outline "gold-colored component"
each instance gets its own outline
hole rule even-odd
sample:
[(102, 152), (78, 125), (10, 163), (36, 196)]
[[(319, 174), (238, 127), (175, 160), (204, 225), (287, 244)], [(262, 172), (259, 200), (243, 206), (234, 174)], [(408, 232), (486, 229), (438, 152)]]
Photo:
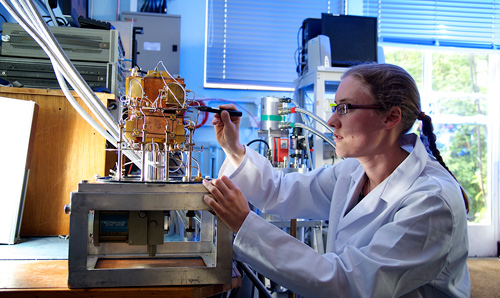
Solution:
[[(141, 180), (165, 180), (188, 177), (187, 179), (192, 179), (191, 164), (194, 145), (191, 138), (195, 128), (194, 123), (185, 115), (190, 103), (186, 95), (184, 79), (179, 77), (173, 78), (165, 71), (150, 71), (145, 75), (141, 74), (138, 69), (134, 69), (131, 76), (127, 78), (126, 97), (127, 118), (123, 120), (124, 126), (122, 132), (129, 149), (142, 151), (142, 167)], [(170, 165), (170, 160), (174, 158), (183, 159)], [(177, 154), (183, 151), (187, 154)], [(175, 171), (170, 171), (169, 166)]]
[[(133, 74), (133, 76), (127, 78), (127, 95), (130, 101), (129, 110), (129, 118), (125, 120), (125, 137), (133, 142), (142, 142), (143, 131), (144, 127), (148, 128), (145, 137), (147, 142), (166, 143), (173, 144), (180, 144), (185, 142), (184, 112), (186, 111), (185, 102), (184, 79), (180, 78), (171, 78), (166, 71), (148, 71), (147, 75), (143, 77)], [(165, 128), (170, 133), (168, 139), (165, 140)]]

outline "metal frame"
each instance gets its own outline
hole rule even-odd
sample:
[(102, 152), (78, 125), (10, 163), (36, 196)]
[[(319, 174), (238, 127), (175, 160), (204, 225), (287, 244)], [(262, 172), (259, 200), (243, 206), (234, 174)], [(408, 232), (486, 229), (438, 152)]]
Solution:
[[(70, 234), (69, 249), (69, 273), (68, 284), (70, 288), (111, 287), (143, 286), (184, 285), (215, 284), (226, 284), (231, 282), (232, 266), (232, 244), (233, 232), (221, 221), (216, 221), (201, 197), (209, 192), (199, 183), (87, 183), (83, 182), (79, 184), (78, 191), (71, 194)], [(100, 257), (113, 257), (126, 258), (134, 254), (140, 253), (147, 258), (146, 246), (132, 246), (125, 243), (100, 243), (97, 247), (91, 242), (92, 224), (88, 214), (93, 210), (104, 211), (111, 211), (115, 210), (128, 211), (142, 210), (146, 211), (185, 210), (202, 210), (201, 235), (200, 241), (194, 242), (167, 242), (157, 247), (157, 254), (161, 257), (188, 257), (192, 256), (201, 257), (204, 261), (207, 267), (168, 267), (109, 269), (96, 269), (95, 264)]]
[[(307, 88), (312, 85), (314, 93), (314, 104), (312, 113), (313, 113), (326, 120), (327, 120), (331, 114), (331, 110), (328, 104), (325, 100), (326, 87), (327, 83), (334, 83), (338, 86), (344, 73), (349, 68), (335, 67), (329, 67), (319, 66), (317, 69), (309, 71), (303, 76), (297, 79), (294, 83), (298, 94), (298, 100), (300, 105), (304, 105)], [(323, 146), (324, 140), (314, 134), (314, 153), (316, 158), (314, 160), (314, 167), (319, 168), (324, 165), (323, 158)], [(322, 132), (326, 132), (326, 129), (318, 124), (315, 128)]]
[[(325, 247), (323, 239), (323, 228), (324, 222), (321, 220), (297, 220), (296, 225), (298, 231), (296, 238), (305, 243), (305, 230), (310, 228), (311, 234), (311, 247), (321, 254), (325, 254)], [(291, 224), (289, 220), (273, 220), (269, 222), (281, 229), (291, 229)]]

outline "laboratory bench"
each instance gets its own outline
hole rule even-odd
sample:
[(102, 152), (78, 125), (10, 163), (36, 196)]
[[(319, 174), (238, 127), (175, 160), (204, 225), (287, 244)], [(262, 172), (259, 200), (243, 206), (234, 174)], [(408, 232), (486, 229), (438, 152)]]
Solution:
[(92, 297), (96, 298), (103, 297), (109, 298), (118, 297), (122, 298), (131, 297), (208, 297), (228, 291), (241, 285), (241, 278), (234, 276), (231, 284), (215, 285), (182, 286), (112, 288), (69, 289), (67, 285), (68, 277), (68, 260), (0, 260), (0, 296), (5, 298), (10, 297), (37, 297), (41, 298), (68, 297)]
[(68, 262), (67, 257), (68, 239), (64, 237), (36, 237), (31, 238), (21, 239), (20, 243), (12, 245), (0, 245), (0, 297), (4, 298), (11, 297), (36, 297), (43, 298), (66, 297), (92, 297), (96, 298), (103, 297), (109, 298), (146, 297), (170, 297), (174, 298), (193, 297), (208, 297), (222, 293), (241, 286), (241, 277), (233, 265), (233, 275), (231, 283), (212, 285), (178, 286), (136, 287), (73, 289), (68, 289)]
[[(20, 241), (12, 245), (0, 245), (0, 297), (164, 297), (208, 297), (227, 291), (240, 285), (241, 279), (237, 270), (233, 270), (233, 276), (231, 283), (225, 284), (190, 286), (170, 286), (73, 289), (68, 288), (68, 241), (70, 215), (65, 214), (64, 206), (70, 202), (70, 193), (76, 190), (80, 181), (93, 179), (95, 175), (103, 176), (108, 175), (116, 160), (116, 152), (107, 151), (107, 141), (89, 125), (74, 109), (60, 90), (7, 87), (0, 87), (0, 96), (4, 97), (36, 102), (39, 107), (32, 155), (20, 230)], [(114, 94), (96, 93), (103, 106), (111, 107), (117, 101)], [(84, 107), (83, 101), (73, 92), (76, 100)], [(17, 111), (4, 111), (12, 114)], [(83, 107), (88, 112), (89, 108)]]

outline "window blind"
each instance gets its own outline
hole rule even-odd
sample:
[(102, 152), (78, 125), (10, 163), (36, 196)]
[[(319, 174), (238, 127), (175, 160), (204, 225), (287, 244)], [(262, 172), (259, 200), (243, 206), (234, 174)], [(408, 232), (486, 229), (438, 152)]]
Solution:
[(321, 18), (321, 13), (340, 13), (341, 1), (309, 0), (297, 0), (293, 1), (281, 0), (253, 1), (247, 0), (207, 0), (206, 52), (205, 63), (205, 87), (264, 89), (283, 88), (291, 88), (297, 76), (296, 70), (298, 57), (299, 31), (305, 18)]
[(500, 0), (431, 0), (363, 0), (364, 15), (378, 18), (378, 34), (379, 42), (387, 42), (439, 46), (496, 49), (500, 46)]

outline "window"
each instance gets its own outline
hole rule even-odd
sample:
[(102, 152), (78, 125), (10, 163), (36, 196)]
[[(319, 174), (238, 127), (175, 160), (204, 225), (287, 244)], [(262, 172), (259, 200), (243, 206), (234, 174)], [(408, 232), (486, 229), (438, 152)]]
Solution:
[(471, 1), (467, 0), (429, 0), (425, 1), (405, 0), (363, 0), (363, 15), (377, 17), (379, 22), (379, 42), (393, 42), (400, 43), (458, 47), (492, 49), (497, 49), (500, 44), (500, 0)]
[(207, 0), (206, 52), (205, 59), (205, 87), (276, 90), (291, 90), (294, 81), (297, 77), (298, 46), (300, 34), (299, 30), (304, 20), (308, 18), (321, 18), (321, 13), (339, 13), (342, 1), (310, 0), (291, 1), (281, 0), (258, 1), (232, 0)]
[(471, 1), (465, 0), (429, 0), (425, 1), (405, 0), (363, 0), (363, 14), (378, 18), (378, 29), (379, 45), (385, 46), (386, 62), (401, 66), (410, 72), (417, 82), (422, 97), (422, 110), (431, 115), (438, 140), (438, 147), (445, 161), (471, 199), (471, 211), (472, 220), (469, 224), (469, 255), (474, 256), (492, 256), (497, 254), (499, 200), (498, 196), (499, 182), (499, 140), (500, 86), (497, 86), (499, 80), (500, 58), (496, 51), (500, 44), (500, 0)]
[(446, 49), (424, 50), (390, 47), (385, 47), (386, 62), (402, 66), (415, 78), (421, 94), (422, 110), (432, 118), (437, 139), (437, 145), (445, 162), (472, 200), (471, 209), (474, 218), (474, 222), (479, 223), (489, 220), (490, 183), (488, 178), (491, 166), (488, 160), (492, 138), (490, 125), (499, 117), (490, 107), (491, 93), (489, 89), (490, 75), (490, 56), (497, 55), (472, 51), (459, 51)]

